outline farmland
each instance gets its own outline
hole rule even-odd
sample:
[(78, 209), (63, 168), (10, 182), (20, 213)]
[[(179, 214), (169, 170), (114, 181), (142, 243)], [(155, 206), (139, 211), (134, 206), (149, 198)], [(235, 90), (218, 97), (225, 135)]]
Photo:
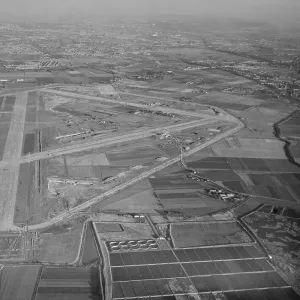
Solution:
[(191, 247), (204, 246), (215, 245), (234, 244), (247, 243), (251, 242), (251, 240), (237, 223), (233, 222), (220, 222), (216, 223), (192, 223), (172, 224), (170, 230), (170, 234), (175, 248)]
[(39, 261), (43, 263), (66, 264), (71, 264), (76, 261), (80, 247), (81, 238), (83, 233), (84, 225), (87, 217), (82, 217), (75, 220), (58, 224), (38, 233), (33, 246), (34, 248), (34, 256), (30, 259)]
[[(285, 213), (283, 212), (287, 209), (283, 207), (274, 207), (266, 205), (257, 211), (245, 216), (243, 219), (251, 228), (268, 249), (268, 250), (274, 258), (275, 264), (290, 280), (292, 284), (294, 284), (297, 289), (299, 289), (299, 232), (299, 218), (295, 218), (300, 212), (289, 208)], [(272, 208), (272, 213), (270, 213)]]
[(36, 285), (41, 271), (41, 266), (30, 265), (26, 266), (10, 266), (4, 267), (1, 271), (0, 280), (1, 278), (0, 293), (2, 299), (11, 300), (31, 300), (34, 294)]
[(292, 300), (300, 298), (299, 271), (300, 170), (299, 165), (299, 46), (295, 17), (289, 20), (294, 27), (274, 18), (276, 28), (264, 17), (264, 22), (242, 20), (238, 17), (228, 20), (203, 18), (159, 16), (110, 20), (91, 16), (66, 17), (34, 16), (29, 20), (25, 15), (14, 23), (12, 15), (2, 15), (0, 32), (0, 299), (7, 300), (126, 300)]
[(42, 271), (40, 279), (38, 283), (36, 296), (35, 297), (36, 300), (57, 299), (61, 299), (62, 297), (67, 300), (70, 299), (99, 299), (101, 292), (100, 286), (99, 271), (97, 267), (81, 268), (73, 268), (67, 267), (63, 268), (51, 267), (44, 267)]
[(94, 230), (91, 223), (88, 222), (85, 228), (85, 235), (84, 240), (83, 251), (82, 255), (81, 262), (84, 265), (90, 264), (95, 261), (99, 260), (99, 251), (98, 249), (95, 235)]

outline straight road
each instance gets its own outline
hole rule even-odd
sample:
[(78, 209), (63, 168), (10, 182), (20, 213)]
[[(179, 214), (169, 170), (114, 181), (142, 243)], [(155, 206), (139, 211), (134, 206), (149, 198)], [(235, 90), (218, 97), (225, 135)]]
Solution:
[(28, 94), (26, 92), (17, 93), (16, 101), (12, 115), (10, 126), (2, 159), (10, 164), (10, 168), (0, 168), (0, 226), (1, 230), (12, 229), (13, 227), (13, 222), (17, 190), (18, 186), (19, 170), (19, 163), (10, 163), (19, 160), (21, 156), (23, 139), (27, 101)]

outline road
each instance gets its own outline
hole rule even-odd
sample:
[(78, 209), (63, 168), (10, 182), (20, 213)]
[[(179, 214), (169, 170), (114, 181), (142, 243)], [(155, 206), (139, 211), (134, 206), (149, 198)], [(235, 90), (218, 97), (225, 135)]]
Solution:
[(19, 171), (20, 166), (19, 163), (10, 163), (19, 160), (21, 156), (23, 139), (27, 101), (28, 94), (26, 92), (17, 93), (16, 101), (12, 115), (10, 126), (4, 151), (3, 156), (3, 160), (9, 163), (10, 167), (0, 169), (0, 191), (1, 189), (0, 198), (0, 226), (1, 230), (12, 229), (13, 227), (13, 222), (16, 198), (18, 185)]

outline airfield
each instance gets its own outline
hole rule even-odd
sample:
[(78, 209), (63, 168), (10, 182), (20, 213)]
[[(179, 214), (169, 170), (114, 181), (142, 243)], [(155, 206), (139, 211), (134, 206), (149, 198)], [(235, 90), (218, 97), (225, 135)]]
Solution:
[[(299, 299), (298, 272), (299, 241), (300, 179), (298, 139), (299, 112), (296, 106), (284, 99), (264, 94), (265, 89), (252, 80), (215, 68), (198, 69), (176, 61), (174, 57), (181, 53), (194, 60), (200, 54), (209, 59), (216, 52), (173, 47), (169, 52), (161, 51), (157, 57), (149, 56), (149, 61), (132, 64), (120, 64), (116, 71), (117, 76), (126, 75), (123, 79), (114, 81), (107, 73), (85, 68), (69, 72), (26, 72), (28, 78), (34, 79), (34, 83), (9, 85), (0, 93), (0, 244), (1, 278), (0, 295), (9, 300), (88, 299), (154, 299), (158, 300), (219, 299), (288, 300)], [(154, 65), (159, 69), (158, 76), (140, 80), (149, 75), (145, 70)], [(245, 93), (233, 93), (228, 87), (249, 92)], [(11, 72), (10, 76), (14, 80), (22, 75)]]
[[(220, 93), (210, 97), (219, 99), (217, 103), (207, 99), (183, 104), (166, 94), (146, 95), (122, 91), (120, 85), (103, 84), (88, 87), (63, 86), (40, 88), (1, 95), (1, 162), (1, 261), (13, 263), (28, 262), (21, 267), (6, 265), (1, 271), (2, 280), (6, 283), (0, 295), (14, 295), (15, 298), (43, 300), (50, 299), (89, 299), (100, 295), (107, 299), (215, 299), (294, 299), (298, 297), (278, 264), (272, 258), (279, 254), (275, 249), (270, 257), (260, 239), (266, 239), (259, 222), (253, 225), (253, 217), (260, 218), (261, 210), (272, 212), (274, 207), (283, 208), (273, 221), (275, 237), (279, 219), (299, 218), (299, 168), (287, 159), (283, 141), (272, 137), (272, 130), (257, 120), (272, 123), (279, 117), (265, 108), (267, 101), (247, 101), (247, 105), (229, 103), (227, 95)], [(234, 198), (220, 198), (207, 191), (221, 188), (226, 193), (235, 194)], [(12, 292), (15, 281), (27, 288)], [(294, 240), (289, 243), (289, 252), (297, 254)], [(191, 170), (207, 182), (188, 177)], [(247, 213), (257, 207), (263, 207), (257, 212)], [(288, 108), (282, 115), (291, 113)], [(100, 261), (99, 267), (93, 264)]]

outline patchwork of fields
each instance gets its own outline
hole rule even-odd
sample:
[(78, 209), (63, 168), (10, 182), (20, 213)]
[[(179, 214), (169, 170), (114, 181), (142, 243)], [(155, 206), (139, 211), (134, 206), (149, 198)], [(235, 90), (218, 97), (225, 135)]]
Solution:
[(204, 215), (226, 208), (226, 203), (218, 199), (209, 196), (204, 193), (202, 189), (212, 187), (213, 185), (192, 180), (186, 178), (181, 175), (175, 175), (177, 174), (169, 176), (158, 176), (154, 178), (149, 178), (149, 181), (158, 199), (165, 211), (172, 212), (181, 212), (190, 215)]
[(101, 294), (99, 270), (95, 267), (85, 268), (63, 267), (43, 267), (39, 265), (26, 265), (22, 266), (7, 266), (0, 271), (0, 277), (1, 281), (0, 290), (1, 299), (10, 300), (51, 300), (55, 299), (74, 300), (83, 300), (98, 299)]
[(110, 260), (113, 285), (112, 290), (114, 299), (149, 299), (149, 295), (153, 299), (217, 299), (223, 295), (224, 299), (240, 299), (238, 295), (252, 299), (264, 299), (265, 295), (274, 299), (298, 299), (297, 295), (274, 269), (262, 253), (252, 246), (242, 246), (230, 247), (201, 248), (176, 250), (164, 250), (120, 253), (110, 253)]
[(289, 201), (297, 202), (300, 196), (299, 183), (300, 185), (299, 168), (298, 168), (287, 160), (281, 159), (237, 158), (235, 157), (206, 157), (189, 163), (187, 165), (200, 171), (198, 173), (211, 180), (216, 181), (231, 190), (252, 195), (261, 196)]

